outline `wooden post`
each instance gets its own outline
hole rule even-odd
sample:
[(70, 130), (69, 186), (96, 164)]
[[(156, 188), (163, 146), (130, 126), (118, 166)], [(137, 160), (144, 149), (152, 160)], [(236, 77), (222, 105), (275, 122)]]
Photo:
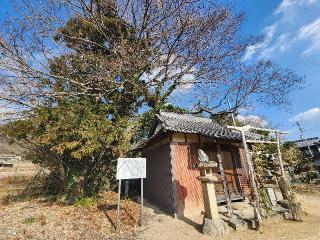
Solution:
[(226, 199), (228, 215), (231, 218), (233, 215), (233, 210), (231, 205), (231, 201), (230, 194), (227, 184), (227, 180), (225, 174), (223, 163), (223, 159), (221, 153), (221, 149), (220, 144), (217, 144), (217, 157), (219, 166), (219, 170), (221, 173), (221, 179), (223, 187), (224, 193)]
[(280, 190), (283, 196), (283, 199), (285, 199), (289, 201), (289, 206), (290, 204), (290, 202), (291, 194), (289, 190), (288, 182), (285, 177), (285, 174), (283, 164), (282, 156), (280, 146), (280, 135), (277, 131), (276, 133), (277, 147), (278, 158), (280, 169), (280, 178), (278, 181)]
[(127, 179), (125, 182), (125, 194), (124, 194), (127, 199), (129, 196), (129, 187), (130, 183)]
[(141, 202), (140, 217), (140, 225), (142, 228), (144, 224), (142, 223), (144, 222), (143, 219), (143, 206), (144, 202), (143, 187), (143, 178), (141, 178)]
[(293, 198), (291, 190), (290, 185), (285, 176), (285, 172), (284, 170), (282, 157), (280, 141), (280, 135), (278, 131), (276, 131), (277, 145), (278, 158), (279, 162), (281, 175), (279, 183), (283, 185), (279, 187), (282, 193), (284, 199), (288, 200), (289, 208), (291, 212), (293, 220), (297, 220), (297, 209), (295, 209), (294, 205), (296, 205), (295, 201)]
[(120, 205), (121, 189), (121, 179), (119, 179), (118, 193), (117, 206), (117, 212), (116, 227), (116, 231), (118, 231), (120, 226)]
[(254, 209), (254, 215), (256, 223), (256, 226), (257, 230), (260, 226), (262, 221), (262, 218), (260, 212), (260, 205), (258, 188), (255, 180), (254, 173), (254, 169), (252, 161), (246, 141), (245, 134), (245, 133), (242, 129), (241, 132), (242, 140), (245, 152), (245, 154), (248, 166), (248, 170), (250, 182), (251, 191), (252, 195), (252, 202)]
[(277, 148), (278, 156), (280, 167), (281, 175), (284, 176), (285, 176), (285, 174), (284, 170), (282, 157), (280, 145), (280, 135), (278, 131), (276, 131), (277, 144)]

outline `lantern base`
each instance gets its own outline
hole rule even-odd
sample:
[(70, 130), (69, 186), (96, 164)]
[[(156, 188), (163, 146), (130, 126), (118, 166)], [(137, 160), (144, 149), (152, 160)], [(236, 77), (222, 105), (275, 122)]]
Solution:
[(203, 221), (203, 225), (202, 230), (203, 234), (213, 236), (221, 236), (225, 235), (229, 233), (229, 229), (227, 223), (222, 220), (223, 219), (218, 218), (214, 219), (204, 218)]

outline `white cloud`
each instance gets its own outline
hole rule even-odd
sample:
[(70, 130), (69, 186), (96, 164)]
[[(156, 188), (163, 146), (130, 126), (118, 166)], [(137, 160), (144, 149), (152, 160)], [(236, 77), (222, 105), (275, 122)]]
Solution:
[(265, 37), (264, 41), (258, 44), (249, 46), (247, 49), (245, 56), (243, 58), (244, 61), (249, 60), (250, 60), (255, 53), (260, 49), (265, 48), (271, 41), (276, 31), (276, 29), (277, 27), (276, 24), (272, 25), (271, 25), (264, 28), (263, 33), (265, 36)]
[(261, 50), (259, 57), (262, 58), (268, 58), (272, 56), (275, 52), (282, 52), (286, 50), (291, 47), (295, 40), (296, 39), (292, 38), (291, 34), (287, 33), (282, 33), (282, 34), (278, 36), (272, 45), (265, 48)]
[(284, 14), (289, 11), (293, 9), (292, 8), (301, 6), (306, 5), (312, 5), (318, 2), (316, 1), (318, 0), (283, 0), (278, 6), (274, 12), (275, 15), (282, 14)]
[(274, 12), (276, 15), (286, 11), (286, 10), (292, 6), (294, 1), (290, 0), (283, 0), (279, 5)]
[[(187, 91), (191, 90), (194, 84), (196, 77), (197, 71), (196, 67), (183, 65), (182, 61), (174, 55), (170, 56), (169, 61), (168, 68), (166, 68), (167, 64), (167, 57), (165, 54), (161, 59), (163, 62), (162, 67), (159, 63), (160, 66), (153, 69), (149, 72), (146, 72), (141, 75), (140, 79), (149, 82), (153, 82), (155, 83), (163, 80), (166, 75), (172, 81), (179, 80), (179, 84), (176, 91)], [(169, 86), (170, 84), (173, 82), (169, 82)]]
[(257, 58), (267, 58), (278, 57), (278, 56), (291, 48), (298, 47), (300, 52), (302, 48), (302, 56), (310, 55), (315, 53), (319, 53), (320, 49), (320, 20), (319, 16), (320, 8), (320, 0), (282, 0), (278, 7), (274, 10), (271, 24), (263, 29), (262, 33), (266, 36), (265, 41), (259, 44), (248, 47), (243, 60), (249, 60), (255, 56)]
[(304, 25), (299, 29), (298, 34), (298, 38), (301, 40), (309, 40), (311, 41), (311, 45), (305, 49), (303, 53), (304, 55), (311, 54), (318, 50), (320, 50), (320, 16), (319, 18), (315, 20), (308, 24)]
[(292, 39), (291, 38), (291, 34), (287, 33), (285, 33), (281, 34), (278, 38), (278, 41), (277, 41), (279, 49), (281, 50), (279, 51), (284, 51), (290, 47), (293, 43)]
[(320, 121), (320, 108), (318, 107), (307, 110), (308, 111), (302, 112), (296, 115), (289, 120), (290, 122), (301, 121), (311, 122)]

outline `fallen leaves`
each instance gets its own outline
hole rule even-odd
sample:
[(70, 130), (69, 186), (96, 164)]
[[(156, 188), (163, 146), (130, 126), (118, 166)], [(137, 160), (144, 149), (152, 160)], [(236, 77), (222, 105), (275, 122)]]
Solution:
[(97, 199), (97, 206), (70, 206), (61, 203), (49, 202), (44, 199), (31, 200), (24, 202), (13, 202), (7, 205), (0, 205), (1, 212), (0, 217), (0, 239), (26, 239), (30, 238), (35, 239), (89, 239), (94, 237), (94, 239), (112, 239), (116, 238), (127, 239), (134, 239), (140, 218), (140, 205), (129, 199), (121, 199), (121, 231), (117, 234), (115, 230), (117, 202), (117, 193), (109, 191), (103, 194)]

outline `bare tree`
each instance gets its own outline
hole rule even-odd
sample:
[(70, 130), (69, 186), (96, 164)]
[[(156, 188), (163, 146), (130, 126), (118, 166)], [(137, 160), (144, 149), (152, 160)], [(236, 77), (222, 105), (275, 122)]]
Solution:
[[(231, 112), (246, 104), (258, 101), (269, 104), (287, 104), (290, 92), (301, 85), (303, 78), (292, 71), (281, 67), (269, 61), (249, 63), (243, 60), (247, 48), (263, 39), (260, 37), (244, 36), (239, 32), (244, 17), (244, 13), (237, 13), (231, 7), (218, 4), (214, 1), (192, 0), (68, 0), (27, 1), (18, 0), (17, 17), (9, 19), (4, 25), (0, 42), (0, 82), (1, 86), (0, 97), (2, 102), (18, 105), (31, 110), (44, 103), (51, 97), (60, 98), (71, 95), (76, 96), (87, 95), (108, 101), (108, 95), (118, 89), (134, 83), (133, 87), (141, 92), (141, 104), (146, 103), (158, 111), (164, 103), (170, 102), (182, 106), (195, 113), (205, 112), (215, 114)], [(132, 37), (132, 41), (110, 32), (110, 27), (113, 23), (102, 17), (107, 14), (112, 14), (131, 30), (126, 33)], [(71, 21), (81, 21), (81, 27), (91, 27), (96, 33), (97, 39), (91, 39), (81, 34), (81, 28), (76, 31), (66, 31), (62, 26)], [(68, 53), (77, 53), (77, 58), (69, 61), (69, 66), (64, 72), (51, 70), (55, 67), (51, 59), (62, 56), (67, 63)], [(91, 58), (84, 56), (86, 49), (97, 49), (108, 53), (108, 57), (92, 54)], [(53, 91), (55, 84), (60, 80), (72, 86), (68, 91)], [(86, 68), (81, 72), (72, 72), (72, 64), (86, 62)], [(233, 104), (232, 109), (225, 111), (228, 98)], [(135, 76), (139, 81), (131, 82), (132, 72), (139, 72)], [(115, 81), (118, 76), (122, 81)], [(114, 27), (120, 27), (115, 23)]]

